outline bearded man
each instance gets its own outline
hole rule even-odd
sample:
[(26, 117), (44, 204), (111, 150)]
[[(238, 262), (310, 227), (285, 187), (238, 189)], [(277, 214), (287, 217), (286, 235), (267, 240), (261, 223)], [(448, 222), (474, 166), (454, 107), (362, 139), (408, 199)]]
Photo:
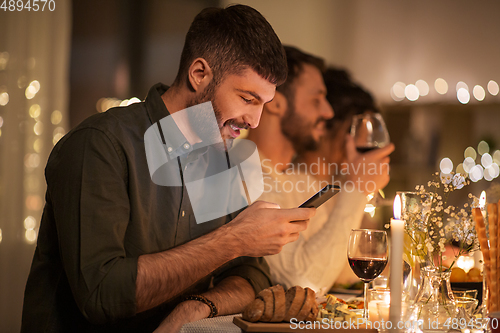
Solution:
[[(46, 167), (47, 193), (37, 246), (25, 292), (22, 332), (149, 332), (156, 330), (178, 331), (184, 323), (208, 317), (241, 312), (260, 290), (270, 285), (268, 269), (261, 256), (278, 253), (285, 244), (298, 238), (298, 233), (306, 228), (314, 209), (281, 209), (275, 204), (258, 202), (243, 210), (198, 223), (184, 176), (202, 174), (211, 166), (211, 156), (220, 150), (202, 142), (214, 137), (194, 130), (197, 117), (181, 111), (200, 103), (211, 102), (220, 143), (236, 138), (241, 128), (253, 128), (258, 125), (264, 105), (274, 98), (276, 86), (286, 79), (286, 62), (282, 45), (268, 22), (255, 9), (237, 4), (224, 9), (208, 8), (196, 16), (187, 34), (177, 77), (171, 88), (159, 83), (152, 87), (145, 101), (122, 108), (115, 108), (89, 118), (72, 130), (54, 146)], [(163, 156), (144, 143), (151, 138), (148, 133), (157, 133)], [(166, 167), (152, 170), (149, 161), (155, 164), (160, 157), (167, 160)], [(203, 124), (207, 114), (200, 115)], [(180, 176), (180, 182), (170, 179)]]
[[(290, 46), (285, 46), (288, 68), (287, 81), (279, 87), (273, 100), (264, 107), (261, 126), (249, 131), (248, 139), (255, 142), (261, 155), (265, 184), (264, 193), (259, 199), (277, 203), (283, 208), (292, 208), (298, 206), (328, 183), (336, 184), (342, 187), (341, 192), (318, 209), (307, 230), (301, 233), (298, 241), (285, 245), (281, 253), (266, 257), (274, 283), (279, 283), (287, 287), (298, 285), (311, 288), (320, 293), (329, 290), (343, 269), (345, 261), (348, 237), (351, 229), (359, 227), (368, 192), (374, 191), (385, 186), (389, 180), (388, 168), (389, 154), (395, 149), (392, 145), (363, 154), (357, 153), (352, 138), (347, 135), (345, 149), (347, 157), (344, 166), (349, 166), (344, 172), (342, 180), (330, 177), (343, 166), (324, 162), (329, 160), (320, 157), (315, 161), (307, 160), (307, 163), (296, 163), (297, 157), (319, 149), (326, 131), (325, 123), (334, 116), (334, 111), (326, 98), (327, 92), (322, 74), (325, 68), (323, 60), (317, 57)], [(362, 174), (352, 170), (368, 170), (363, 165), (376, 165), (379, 172), (372, 174)]]

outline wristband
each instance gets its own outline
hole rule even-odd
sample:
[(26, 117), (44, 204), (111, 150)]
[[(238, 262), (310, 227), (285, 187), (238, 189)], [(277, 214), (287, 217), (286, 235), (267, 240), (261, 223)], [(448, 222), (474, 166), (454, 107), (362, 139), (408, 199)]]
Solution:
[(184, 300), (184, 301), (189, 300), (193, 300), (201, 302), (209, 306), (210, 310), (210, 314), (209, 314), (208, 318), (212, 318), (218, 315), (218, 310), (214, 303), (205, 297), (201, 295), (188, 295)]

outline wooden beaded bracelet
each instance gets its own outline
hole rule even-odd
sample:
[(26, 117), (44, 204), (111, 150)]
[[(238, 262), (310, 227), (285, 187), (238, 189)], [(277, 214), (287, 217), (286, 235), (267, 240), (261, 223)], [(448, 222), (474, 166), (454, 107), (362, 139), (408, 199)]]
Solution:
[(208, 318), (212, 318), (218, 315), (218, 310), (214, 303), (202, 295), (189, 295), (183, 300), (193, 300), (198, 301), (204, 303), (210, 307), (210, 313), (208, 317)]

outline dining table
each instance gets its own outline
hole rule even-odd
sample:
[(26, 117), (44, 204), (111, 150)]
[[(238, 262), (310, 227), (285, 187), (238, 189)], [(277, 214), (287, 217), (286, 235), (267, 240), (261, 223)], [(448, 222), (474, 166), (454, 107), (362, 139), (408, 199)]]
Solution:
[[(250, 323), (241, 319), (241, 314), (237, 314), (235, 315), (219, 316), (212, 318), (208, 318), (186, 324), (181, 328), (180, 333), (225, 333), (268, 332), (272, 333), (277, 332), (281, 332), (285, 333), (290, 332), (304, 331), (311, 332), (319, 332), (340, 331), (344, 333), (354, 332), (359, 333), (377, 333), (377, 329), (366, 329), (362, 328), (358, 329), (337, 329), (331, 328), (325, 329), (321, 328), (313, 329), (299, 329), (296, 324), (282, 323)], [(345, 299), (353, 296), (352, 295), (340, 294), (333, 294), (337, 297)]]

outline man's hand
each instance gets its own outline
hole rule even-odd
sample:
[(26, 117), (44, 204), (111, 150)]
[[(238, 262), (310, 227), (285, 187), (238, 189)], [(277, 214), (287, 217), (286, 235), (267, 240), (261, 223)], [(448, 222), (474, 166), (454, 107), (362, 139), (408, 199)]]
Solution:
[(224, 226), (238, 241), (238, 256), (260, 257), (279, 253), (284, 245), (298, 239), (299, 233), (307, 228), (310, 219), (315, 213), (315, 208), (309, 208), (280, 209), (279, 205), (261, 201), (257, 201), (243, 211), (232, 221)]
[(352, 135), (346, 135), (346, 151), (348, 167), (341, 172), (346, 175), (346, 180), (353, 182), (355, 187), (366, 194), (375, 192), (387, 185), (390, 179), (389, 172), (389, 164), (390, 160), (389, 156), (394, 150), (394, 144), (390, 144), (385, 147), (376, 149), (362, 154), (357, 152)]

